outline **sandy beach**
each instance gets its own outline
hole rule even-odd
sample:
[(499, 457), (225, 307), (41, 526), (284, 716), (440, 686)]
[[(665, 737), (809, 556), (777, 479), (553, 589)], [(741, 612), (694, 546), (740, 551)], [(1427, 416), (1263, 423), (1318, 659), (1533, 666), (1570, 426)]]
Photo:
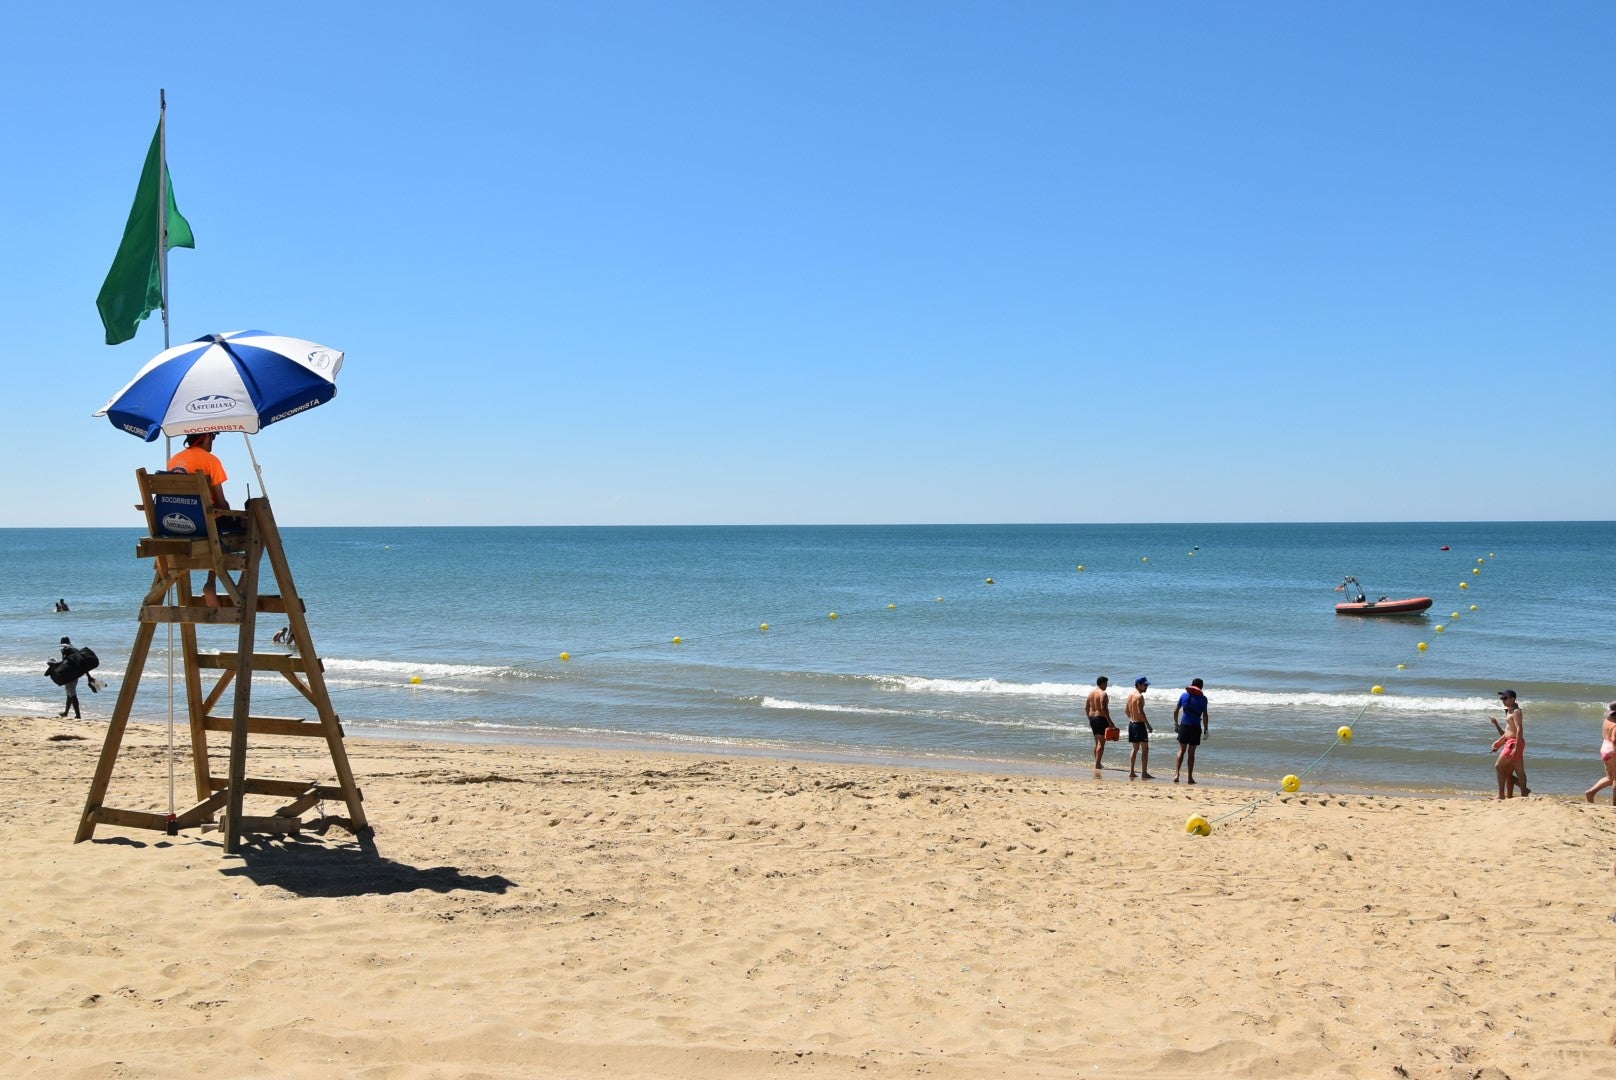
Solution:
[[(1199, 839), (1183, 832), (1190, 812), (1215, 817), (1251, 802), (1251, 793), (1155, 780), (1051, 778), (604, 750), (348, 739), (375, 838), (365, 846), (343, 829), (250, 843), (243, 857), (223, 857), (215, 832), (166, 836), (101, 826), (90, 843), (70, 844), (105, 727), (91, 721), (9, 719), (0, 724), (8, 840), (3, 895), (6, 1076), (547, 1076), (1616, 1077), (1612, 859), (1616, 810), (1565, 797), (1511, 801), (1302, 793), (1276, 797)], [(130, 809), (167, 809), (166, 733), (132, 724), (107, 802)], [(269, 743), (253, 752), (254, 773), (324, 777), (323, 751)]]

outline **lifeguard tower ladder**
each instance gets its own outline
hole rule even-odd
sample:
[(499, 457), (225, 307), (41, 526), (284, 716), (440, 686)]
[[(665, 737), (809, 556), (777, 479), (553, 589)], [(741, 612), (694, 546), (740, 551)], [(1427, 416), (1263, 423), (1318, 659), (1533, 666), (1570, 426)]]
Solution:
[[(300, 830), (302, 815), (328, 801), (345, 803), (349, 816), (323, 818), (361, 834), (369, 831), (360, 793), (347, 760), (340, 721), (332, 707), (319, 659), (267, 497), (249, 498), (244, 510), (215, 510), (205, 474), (148, 473), (143, 469), (136, 472), (150, 535), (137, 541), (137, 557), (155, 559), (154, 580), (140, 607), (138, 631), (74, 842), (89, 840), (99, 824), (172, 833), (216, 822), (224, 838), (224, 853), (235, 853), (245, 833), (289, 834)], [(178, 624), (197, 804), (174, 814), (112, 808), (104, 803), (155, 632), (159, 624)], [(322, 737), (328, 745), (336, 784), (247, 776), (248, 736)], [(280, 672), (315, 709), (314, 720), (253, 715), (251, 701), (253, 674), (259, 672)], [(257, 615), (283, 612), (298, 647), (293, 654), (258, 652), (255, 646)], [(237, 625), (236, 652), (202, 653), (197, 646), (199, 624)], [(229, 732), (228, 775), (213, 776), (208, 751), (208, 732)], [(218, 583), (217, 607), (192, 590), (191, 574), (211, 570)], [(247, 795), (291, 800), (268, 814), (248, 815), (243, 809)], [(261, 592), (262, 562), (267, 555), (278, 593)], [(219, 716), (213, 711), (233, 684), (232, 712)], [(204, 692), (204, 671), (219, 673), (212, 687)]]

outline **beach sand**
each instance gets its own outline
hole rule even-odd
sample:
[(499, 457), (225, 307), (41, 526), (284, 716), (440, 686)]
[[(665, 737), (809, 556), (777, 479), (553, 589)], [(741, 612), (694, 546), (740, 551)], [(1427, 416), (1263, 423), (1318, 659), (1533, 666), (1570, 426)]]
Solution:
[[(1612, 859), (1616, 809), (1560, 798), (1494, 801), (1301, 793), (1273, 798), (1200, 839), (1183, 831), (1192, 811), (1213, 818), (1252, 802), (1252, 793), (1169, 781), (1131, 782), (1114, 770), (1101, 780), (533, 746), (347, 740), (375, 832), (372, 850), (341, 829), (248, 845), (242, 857), (223, 857), (216, 832), (177, 836), (100, 826), (92, 842), (71, 844), (105, 726), (88, 720), (0, 720), (5, 795), (3, 1074), (10, 1076), (728, 1077), (1616, 1077)], [(165, 731), (132, 724), (107, 803), (121, 808), (167, 810)], [(266, 739), (252, 753), (253, 774), (327, 778), (323, 748)]]

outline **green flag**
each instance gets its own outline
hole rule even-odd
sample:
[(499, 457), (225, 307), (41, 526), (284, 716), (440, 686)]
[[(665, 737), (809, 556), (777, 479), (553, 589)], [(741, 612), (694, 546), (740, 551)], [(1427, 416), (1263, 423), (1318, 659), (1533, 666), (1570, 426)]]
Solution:
[[(157, 246), (158, 210), (158, 190), (162, 137), (161, 120), (149, 150), (121, 244), (97, 298), (97, 307), (106, 330), (105, 341), (110, 345), (131, 339), (136, 335), (137, 324), (163, 305)], [(167, 247), (194, 248), (194, 238), (189, 224), (180, 214), (176, 205), (171, 177), (167, 177)]]

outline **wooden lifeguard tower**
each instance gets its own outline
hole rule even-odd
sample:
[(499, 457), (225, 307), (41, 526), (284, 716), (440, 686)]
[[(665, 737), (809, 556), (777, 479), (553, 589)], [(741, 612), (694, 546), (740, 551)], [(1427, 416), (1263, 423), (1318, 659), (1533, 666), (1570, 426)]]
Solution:
[[(332, 707), (319, 659), (267, 497), (249, 498), (243, 510), (214, 509), (207, 475), (145, 472), (136, 473), (150, 534), (137, 542), (137, 557), (155, 559), (154, 580), (139, 609), (139, 628), (74, 842), (91, 839), (98, 824), (169, 832), (216, 823), (224, 838), (224, 853), (234, 853), (245, 833), (285, 834), (299, 831), (303, 815), (328, 801), (345, 803), (348, 818), (325, 816), (324, 822), (346, 825), (358, 834), (369, 830), (361, 799), (346, 755), (341, 724)], [(174, 814), (112, 808), (104, 802), (155, 632), (162, 624), (178, 624), (197, 804)], [(334, 769), (336, 784), (298, 779), (275, 779), (247, 776), (248, 737), (311, 737), (325, 739)], [(281, 673), (313, 707), (315, 719), (255, 716), (251, 706), (253, 676), (257, 672)], [(282, 612), (296, 639), (296, 653), (258, 652), (255, 643), (257, 615)], [(236, 651), (202, 653), (198, 646), (198, 625), (237, 625)], [(228, 772), (223, 777), (212, 774), (208, 748), (208, 732), (229, 732)], [(192, 589), (191, 575), (197, 571), (213, 572), (218, 584), (217, 607)], [(247, 796), (290, 801), (266, 813), (246, 813)], [(276, 591), (264, 593), (262, 565), (267, 556)], [(221, 715), (214, 711), (233, 685), (231, 712)], [(213, 686), (204, 690), (204, 672), (217, 673)]]

